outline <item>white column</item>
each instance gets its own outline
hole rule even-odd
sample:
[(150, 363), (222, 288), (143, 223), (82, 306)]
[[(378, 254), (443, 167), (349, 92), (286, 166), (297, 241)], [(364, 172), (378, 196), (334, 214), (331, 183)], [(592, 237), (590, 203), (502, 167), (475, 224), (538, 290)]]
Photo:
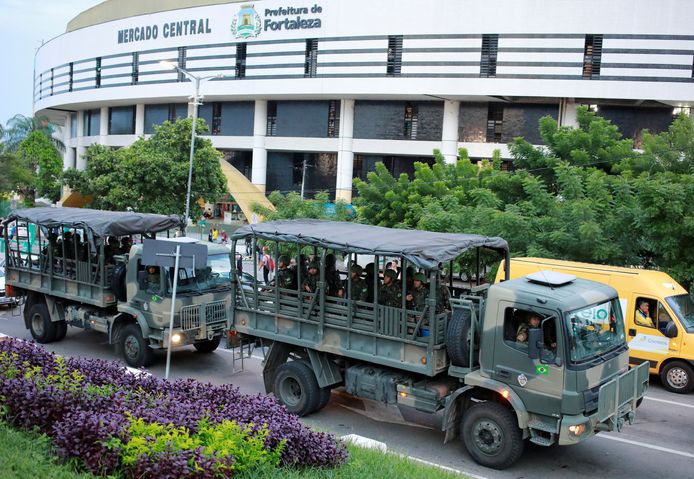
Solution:
[(564, 98), (560, 100), (559, 109), (558, 122), (559, 126), (578, 127), (577, 112), (578, 104), (570, 99)]
[(251, 181), (260, 191), (265, 192), (266, 187), (267, 165), (267, 151), (265, 145), (265, 141), (267, 129), (267, 100), (255, 100), (254, 123), (254, 132), (253, 145), (252, 164)]
[(343, 99), (341, 102), (340, 114), (339, 137), (339, 147), (337, 161), (336, 192), (336, 200), (342, 200), (348, 203), (352, 202), (352, 190), (353, 168), (354, 159), (353, 144), (354, 114), (355, 100), (351, 99)]
[(65, 151), (63, 156), (64, 170), (75, 167), (74, 149), (70, 146), (72, 146), (71, 130), (71, 120), (73, 115), (78, 113), (70, 113), (66, 115), (65, 125), (63, 128), (63, 142), (65, 146)]
[(441, 152), (445, 159), (446, 163), (456, 163), (458, 154), (458, 135), (459, 127), (460, 105), (459, 101), (444, 100), (444, 106), (442, 132), (442, 145)]
[(85, 152), (84, 127), (84, 111), (77, 111), (77, 128), (76, 149), (75, 168), (79, 170), (84, 170), (86, 167), (86, 161), (83, 157)]
[(109, 121), (109, 107), (101, 107), (100, 112), (100, 133), (99, 143), (103, 145), (107, 145), (107, 137), (109, 133), (108, 131)]
[(145, 117), (145, 104), (136, 104), (135, 121), (135, 135), (139, 137), (144, 135), (144, 129), (145, 127), (144, 123)]

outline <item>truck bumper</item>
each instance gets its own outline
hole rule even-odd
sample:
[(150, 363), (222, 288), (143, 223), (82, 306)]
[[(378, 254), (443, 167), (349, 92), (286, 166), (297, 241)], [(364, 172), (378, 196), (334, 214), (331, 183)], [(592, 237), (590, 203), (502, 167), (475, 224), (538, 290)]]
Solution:
[(569, 445), (578, 443), (602, 431), (620, 431), (626, 422), (632, 423), (635, 417), (637, 401), (644, 396), (648, 388), (648, 380), (649, 376), (648, 363), (643, 363), (610, 380), (600, 387), (597, 413), (586, 415), (563, 416), (561, 420), (559, 438), (559, 445)]

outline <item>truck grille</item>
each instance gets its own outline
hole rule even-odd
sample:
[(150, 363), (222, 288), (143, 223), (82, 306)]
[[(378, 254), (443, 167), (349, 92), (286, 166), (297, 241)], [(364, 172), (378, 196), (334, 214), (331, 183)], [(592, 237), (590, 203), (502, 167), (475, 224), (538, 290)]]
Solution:
[(224, 301), (218, 301), (203, 305), (194, 305), (182, 307), (180, 311), (181, 329), (185, 331), (197, 329), (201, 327), (201, 320), (204, 319), (207, 325), (215, 324), (227, 321), (226, 309), (226, 305)]

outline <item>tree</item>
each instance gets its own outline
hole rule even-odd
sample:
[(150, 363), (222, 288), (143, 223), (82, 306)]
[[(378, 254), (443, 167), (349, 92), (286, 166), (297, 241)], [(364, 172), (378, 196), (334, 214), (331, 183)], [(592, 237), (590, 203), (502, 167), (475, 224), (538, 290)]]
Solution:
[[(166, 214), (183, 214), (185, 210), (186, 192), (188, 179), (191, 119), (179, 119), (175, 123), (167, 122), (155, 128), (155, 133), (148, 139), (141, 138), (130, 146), (116, 150), (100, 145), (92, 145), (86, 151), (87, 165), (85, 171), (69, 170), (65, 174), (67, 186), (86, 197), (91, 195), (93, 207), (110, 210), (125, 210), (129, 208), (139, 211)], [(222, 155), (213, 146), (208, 138), (196, 137), (191, 193), (191, 209), (195, 208), (195, 200), (202, 197), (211, 202), (226, 192), (226, 182), (220, 166)], [(204, 133), (207, 129), (204, 120), (198, 119), (197, 133)]]
[[(354, 215), (353, 211), (346, 202), (339, 200), (333, 204), (331, 203), (327, 192), (318, 192), (313, 200), (303, 200), (298, 193), (294, 192), (283, 194), (277, 191), (268, 194), (268, 198), (276, 209), (272, 210), (257, 204), (254, 205), (253, 210), (267, 220), (294, 219), (302, 218), (323, 219), (327, 219), (335, 221), (345, 221), (354, 219)], [(326, 206), (332, 204), (335, 208)]]
[(20, 114), (17, 114), (7, 121), (7, 125), (3, 132), (2, 136), (4, 140), (4, 150), (11, 152), (16, 152), (23, 140), (31, 133), (35, 131), (40, 132), (45, 135), (59, 152), (65, 151), (65, 144), (59, 139), (54, 136), (57, 129), (55, 125), (49, 121), (47, 117), (41, 116), (28, 117)]

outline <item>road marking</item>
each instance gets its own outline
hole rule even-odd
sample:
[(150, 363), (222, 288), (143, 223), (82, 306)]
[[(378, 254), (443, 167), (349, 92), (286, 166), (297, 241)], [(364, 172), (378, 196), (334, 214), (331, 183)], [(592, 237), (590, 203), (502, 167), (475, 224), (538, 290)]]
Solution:
[(694, 459), (694, 454), (688, 452), (680, 451), (668, 448), (631, 440), (623, 438), (599, 434), (595, 437), (602, 438), (625, 443), (664, 452)]
[(690, 408), (694, 409), (694, 405), (687, 404), (679, 402), (668, 400), (655, 398), (647, 396), (645, 396), (645, 399), (651, 401), (655, 401), (670, 404), (688, 408)]

